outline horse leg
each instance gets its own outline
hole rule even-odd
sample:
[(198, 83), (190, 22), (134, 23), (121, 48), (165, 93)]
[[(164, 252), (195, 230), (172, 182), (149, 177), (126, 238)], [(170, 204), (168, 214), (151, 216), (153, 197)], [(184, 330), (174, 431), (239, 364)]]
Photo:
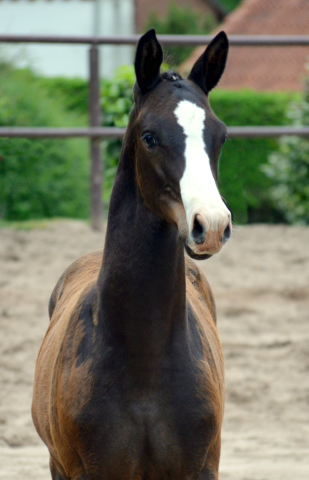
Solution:
[(196, 480), (218, 480), (218, 471), (211, 469), (207, 470), (205, 470), (199, 474)]
[(88, 477), (83, 474), (80, 477), (80, 475), (72, 477), (68, 477), (64, 474), (60, 473), (59, 469), (56, 464), (56, 463), (51, 456), (50, 459), (50, 469), (52, 480), (89, 480)]
[(50, 458), (50, 469), (52, 480), (69, 480), (69, 478), (65, 475), (61, 474), (58, 469), (55, 462), (51, 456)]
[(220, 434), (216, 439), (211, 446), (208, 451), (207, 457), (203, 468), (199, 475), (197, 476), (196, 480), (219, 480), (219, 465), (221, 445), (221, 439)]

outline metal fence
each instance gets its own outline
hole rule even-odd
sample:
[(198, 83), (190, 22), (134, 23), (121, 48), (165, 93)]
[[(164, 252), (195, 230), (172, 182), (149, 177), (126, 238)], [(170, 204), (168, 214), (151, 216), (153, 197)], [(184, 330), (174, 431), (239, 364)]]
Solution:
[[(0, 137), (49, 138), (89, 137), (90, 141), (91, 171), (90, 189), (91, 205), (91, 224), (93, 229), (102, 230), (103, 207), (102, 194), (103, 174), (100, 147), (100, 143), (103, 138), (119, 138), (123, 137), (125, 129), (108, 127), (101, 127), (101, 121), (102, 115), (100, 102), (99, 54), (98, 45), (136, 45), (141, 35), (119, 36), (66, 36), (0, 35), (0, 43), (24, 43), (85, 44), (90, 45), (89, 52), (89, 127), (85, 128), (5, 127), (0, 127)], [(231, 46), (309, 46), (309, 35), (299, 35), (287, 36), (275, 35), (271, 36), (261, 35), (252, 36), (244, 35), (230, 35), (229, 40)], [(276, 126), (266, 127), (262, 126), (254, 127), (240, 127), (228, 127), (228, 134), (230, 138), (249, 137), (271, 137), (287, 135), (309, 136), (309, 127), (282, 127)], [(213, 36), (171, 35), (158, 35), (159, 41), (164, 45), (171, 45), (196, 46), (209, 44)]]

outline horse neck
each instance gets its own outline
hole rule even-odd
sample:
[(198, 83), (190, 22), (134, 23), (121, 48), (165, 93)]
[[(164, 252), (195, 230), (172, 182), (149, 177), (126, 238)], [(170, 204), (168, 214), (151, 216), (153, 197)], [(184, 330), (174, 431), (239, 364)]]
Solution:
[(158, 217), (146, 207), (135, 184), (134, 162), (132, 148), (125, 150), (120, 161), (111, 198), (103, 260), (99, 278), (100, 310), (102, 321), (111, 339), (120, 339), (128, 351), (139, 356), (144, 354), (148, 358), (160, 355), (165, 348), (174, 328), (183, 328), (186, 323), (185, 278), (184, 256), (183, 247), (176, 228)]

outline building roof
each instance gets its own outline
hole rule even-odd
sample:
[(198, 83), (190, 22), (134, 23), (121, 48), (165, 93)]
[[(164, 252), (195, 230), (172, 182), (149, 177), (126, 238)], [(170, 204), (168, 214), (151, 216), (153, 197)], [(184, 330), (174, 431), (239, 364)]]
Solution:
[[(262, 91), (278, 91), (282, 90), (301, 91), (304, 87), (303, 80), (306, 74), (306, 65), (309, 59), (309, 47), (305, 46), (299, 47), (234, 47), (230, 48), (226, 70), (220, 84), (220, 88), (232, 89), (249, 88)], [(258, 35), (309, 35), (309, 7), (308, 0), (244, 0), (237, 9), (227, 16), (219, 28), (229, 35), (237, 34)], [(183, 66), (188, 72), (205, 47), (198, 47)]]

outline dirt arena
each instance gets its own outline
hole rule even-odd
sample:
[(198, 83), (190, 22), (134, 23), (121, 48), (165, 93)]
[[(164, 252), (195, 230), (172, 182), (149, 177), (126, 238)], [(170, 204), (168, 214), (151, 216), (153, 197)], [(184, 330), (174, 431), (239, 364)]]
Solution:
[[(226, 410), (224, 424), (220, 480), (309, 480), (309, 228), (258, 225), (236, 228), (233, 237), (220, 254), (209, 260), (199, 263), (213, 288), (217, 305), (219, 330), (225, 356), (226, 372)], [(27, 231), (0, 228), (0, 480), (50, 480), (47, 451), (37, 435), (31, 421), (30, 409), (35, 359), (48, 323), (47, 308), (49, 296), (55, 283), (65, 267), (82, 254), (102, 246), (103, 235), (92, 232), (85, 223), (70, 221), (42, 222), (39, 228)]]

